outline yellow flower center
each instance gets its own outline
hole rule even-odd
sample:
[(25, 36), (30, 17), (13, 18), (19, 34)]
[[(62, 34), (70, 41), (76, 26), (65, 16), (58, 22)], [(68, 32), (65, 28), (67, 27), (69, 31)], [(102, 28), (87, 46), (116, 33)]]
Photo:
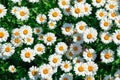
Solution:
[(31, 42), (31, 38), (27, 38), (27, 42)]
[(80, 59), (79, 61), (77, 58), (76, 63), (80, 63)]
[(37, 75), (37, 71), (36, 70), (32, 70), (32, 74), (33, 76)]
[(97, 3), (101, 3), (102, 0), (96, 0)]
[(4, 11), (2, 10), (4, 9), (0, 8), (0, 14)]
[(0, 38), (3, 38), (5, 36), (4, 32), (0, 32)]
[(91, 39), (93, 36), (90, 32), (87, 36), (88, 39)]
[(70, 12), (70, 8), (68, 8), (67, 7), (66, 12)]
[(81, 37), (79, 36), (77, 36), (77, 41), (80, 41), (81, 39)]
[(19, 32), (15, 32), (14, 34), (15, 36), (19, 36)]
[(110, 9), (114, 9), (112, 8), (116, 7), (112, 4), (110, 4), (109, 7)]
[(118, 34), (117, 37), (118, 40), (120, 40), (120, 34)]
[(44, 74), (48, 74), (49, 72), (49, 71), (46, 67), (43, 71)]
[(37, 50), (39, 52), (40, 52), (44, 49), (42, 47), (38, 47)]
[(41, 22), (45, 19), (41, 16), (39, 19)]
[(30, 52), (26, 52), (25, 55), (26, 58), (30, 58), (31, 54)]
[(88, 52), (87, 55), (89, 58), (92, 58), (93, 54), (90, 52)]
[(93, 71), (94, 67), (91, 65), (92, 66), (88, 66), (88, 71)]
[(15, 14), (17, 10), (15, 9), (13, 11)]
[(70, 80), (68, 78), (64, 78), (63, 80)]
[(105, 40), (109, 40), (110, 38), (110, 37), (107, 33), (104, 37)]
[(53, 17), (57, 17), (58, 16), (58, 12), (53, 12), (52, 15)]
[(26, 15), (25, 11), (20, 11), (20, 16), (25, 16)]
[(47, 39), (48, 42), (50, 42), (54, 39), (50, 36), (48, 36)]
[(84, 0), (77, 0), (77, 2), (82, 2)]
[(93, 79), (89, 76), (88, 75), (87, 80), (91, 80)]
[(62, 47), (61, 45), (59, 48), (60, 51), (63, 51), (64, 49), (63, 45)]
[(116, 13), (114, 12), (110, 15), (113, 17), (117, 16), (116, 15)]
[(17, 43), (21, 42), (20, 41), (20, 39), (19, 38), (15, 38), (14, 42)]
[(104, 26), (106, 27), (109, 26), (109, 22), (105, 21), (107, 22), (104, 22)]
[(79, 72), (83, 72), (84, 71), (84, 67), (83, 66), (79, 66), (78, 69)]
[(70, 50), (69, 55), (69, 56), (73, 56), (73, 54)]
[(104, 12), (100, 12), (99, 14), (101, 18), (102, 17), (104, 16)]
[(54, 27), (52, 26), (54, 26), (56, 25), (52, 22), (51, 21), (50, 26)]
[(105, 56), (106, 60), (107, 59), (111, 58), (111, 54), (110, 53), (106, 53)]
[(63, 7), (64, 6), (67, 4), (65, 0), (63, 0), (62, 3)]
[(11, 71), (14, 72), (15, 70), (14, 66), (13, 68), (12, 66)]
[(88, 12), (89, 8), (88, 7), (84, 7), (85, 12)]
[(36, 32), (39, 33), (40, 31), (40, 29), (36, 29)]
[(74, 46), (73, 49), (74, 51), (78, 51), (78, 47), (76, 46)]
[(67, 27), (65, 28), (66, 32), (70, 32), (71, 28), (69, 27)]
[(10, 52), (11, 50), (11, 48), (9, 46), (5, 48), (6, 53), (7, 52)]
[(68, 64), (64, 64), (64, 68), (67, 68), (65, 69), (69, 68), (69, 65)]
[(80, 8), (76, 8), (75, 11), (76, 14), (79, 14), (81, 12)]
[(80, 27), (79, 25), (79, 29), (82, 30), (85, 28), (82, 24)]
[(58, 58), (53, 58), (52, 62), (53, 60), (53, 63), (57, 63), (58, 62)]
[(26, 35), (28, 34), (28, 30), (26, 28), (24, 31), (23, 29), (23, 34)]

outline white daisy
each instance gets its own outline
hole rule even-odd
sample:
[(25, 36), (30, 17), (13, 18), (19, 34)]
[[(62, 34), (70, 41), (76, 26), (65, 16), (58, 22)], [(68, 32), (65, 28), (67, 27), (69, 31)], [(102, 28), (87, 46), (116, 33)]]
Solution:
[(34, 50), (28, 47), (29, 48), (23, 48), (25, 49), (21, 50), (21, 55), (20, 53), (21, 58), (24, 62), (28, 62), (29, 63), (35, 59), (35, 57), (34, 59), (35, 54)]
[(120, 58), (120, 46), (118, 46), (117, 49), (117, 54)]
[(73, 60), (73, 64), (82, 63), (84, 62), (84, 59), (83, 58), (78, 56), (77, 58), (76, 56)]
[(61, 42), (57, 43), (57, 45), (55, 47), (55, 52), (59, 54), (63, 54), (67, 51), (68, 47), (66, 43), (62, 42)]
[(31, 66), (33, 67), (30, 67), (28, 72), (29, 78), (33, 80), (37, 80), (39, 76), (39, 74), (38, 70), (40, 70), (35, 66)]
[(7, 32), (4, 28), (0, 28), (0, 42), (3, 42), (7, 40), (9, 36), (8, 30)]
[(108, 43), (112, 42), (112, 38), (111, 34), (110, 34), (107, 32), (101, 32), (100, 36), (101, 40), (104, 44), (108, 44)]
[(15, 6), (11, 8), (13, 9), (11, 11), (12, 15), (16, 15), (16, 13), (19, 9), (19, 7)]
[(34, 46), (34, 50), (36, 54), (41, 55), (44, 53), (45, 53), (45, 46), (42, 44), (37, 44)]
[(97, 9), (96, 16), (98, 20), (104, 19), (107, 15), (107, 11), (104, 9), (99, 9), (98, 11)]
[(87, 75), (85, 78), (85, 80), (95, 80), (94, 76), (92, 75)]
[(106, 9), (110, 11), (114, 11), (118, 10), (118, 6), (117, 2), (108, 2), (105, 7)]
[(87, 66), (86, 63), (76, 63), (74, 67), (75, 74), (79, 76), (85, 76), (87, 70)]
[(45, 44), (52, 46), (50, 45), (54, 44), (55, 40), (56, 42), (56, 37), (54, 33), (49, 32), (43, 36), (44, 43), (47, 43)]
[(92, 10), (92, 8), (90, 4), (86, 3), (84, 5), (84, 15), (87, 16), (91, 14)]
[(98, 65), (94, 62), (91, 61), (87, 62), (87, 75), (95, 75), (96, 74), (98, 70)]
[(32, 37), (28, 37), (24, 38), (24, 43), (28, 45), (32, 45), (34, 41), (34, 38)]
[(118, 69), (115, 73), (114, 75), (115, 79), (116, 80), (120, 80), (120, 70)]
[(91, 27), (89, 28), (88, 28), (84, 31), (83, 38), (86, 43), (91, 43), (95, 41), (96, 41), (97, 37), (98, 34), (96, 29)]
[(37, 23), (42, 24), (44, 24), (46, 22), (47, 18), (45, 14), (39, 14), (36, 18)]
[(53, 71), (52, 67), (48, 64), (44, 64), (39, 67), (39, 72), (42, 78), (46, 78), (52, 75)]
[(50, 20), (57, 21), (61, 20), (62, 18), (62, 14), (59, 8), (53, 8), (52, 10), (51, 8), (48, 15)]
[(62, 28), (60, 29), (62, 29), (62, 33), (65, 35), (68, 35), (69, 36), (73, 34), (73, 28), (74, 28), (73, 24), (68, 23), (64, 23), (66, 24), (63, 24)]
[(14, 4), (15, 3), (20, 2), (23, 0), (12, 0)]
[(58, 4), (60, 8), (65, 9), (69, 7), (70, 5), (70, 0), (58, 0)]
[(19, 37), (20, 35), (20, 29), (18, 28), (14, 28), (12, 31), (12, 36), (15, 37)]
[(100, 57), (102, 61), (102, 62), (107, 63), (113, 62), (114, 60), (114, 52), (113, 51), (109, 49), (104, 49), (106, 50), (103, 50), (100, 54), (101, 57)]
[(20, 36), (23, 38), (32, 37), (32, 28), (31, 27), (27, 25), (23, 25), (22, 27), (21, 25), (20, 32)]
[(120, 43), (120, 30), (115, 30), (115, 32), (114, 32), (112, 37), (115, 44), (119, 45)]
[(112, 76), (110, 75), (108, 75), (104, 77), (103, 80), (114, 80)]
[(75, 0), (74, 3), (77, 4), (82, 4), (86, 2), (86, 0)]
[(75, 29), (76, 29), (78, 33), (82, 33), (86, 30), (87, 26), (87, 24), (83, 21), (81, 21), (77, 23)]
[(83, 34), (76, 33), (78, 34), (74, 34), (73, 37), (73, 41), (78, 44), (82, 44), (83, 42)]
[(106, 0), (92, 0), (93, 7), (94, 6), (98, 8), (104, 6), (104, 5), (106, 2)]
[(120, 28), (120, 15), (116, 16), (115, 22), (118, 28)]
[(22, 46), (23, 42), (23, 40), (19, 37), (12, 37), (11, 39), (11, 43), (16, 47)]
[(19, 19), (23, 21), (24, 20), (28, 20), (29, 16), (29, 9), (26, 7), (20, 7), (18, 11), (17, 10), (16, 15), (17, 19)]
[(51, 29), (55, 29), (56, 28), (56, 24), (58, 24), (54, 21), (51, 21), (51, 19), (48, 23), (48, 27)]
[(5, 5), (0, 4), (0, 18), (4, 18), (2, 17), (6, 16), (7, 10), (4, 6)]
[(63, 61), (61, 64), (60, 69), (61, 67), (61, 71), (62, 70), (65, 72), (70, 72), (72, 69), (72, 65), (70, 61)]
[(38, 0), (29, 0), (29, 2), (34, 3), (36, 3), (40, 1)]
[(73, 74), (71, 73), (65, 73), (61, 75), (59, 79), (60, 80), (73, 80)]
[(57, 54), (53, 54), (49, 56), (49, 63), (51, 66), (56, 67), (60, 65), (62, 60), (62, 56)]
[(16, 71), (16, 69), (14, 65), (10, 65), (8, 68), (8, 71), (12, 73), (15, 73)]
[(65, 15), (69, 16), (71, 13), (71, 5), (69, 8), (63, 9), (63, 11), (64, 15)]
[(35, 27), (34, 30), (34, 34), (37, 34), (38, 35), (42, 33), (43, 32), (42, 27)]
[(108, 17), (112, 20), (115, 20), (118, 14), (118, 12), (114, 11), (112, 11), (108, 13)]
[(105, 18), (101, 20), (100, 23), (100, 27), (104, 30), (106, 31), (111, 29), (112, 25), (112, 20), (108, 19), (109, 18)]
[(96, 51), (95, 50), (91, 48), (92, 49), (87, 49), (84, 51), (83, 52), (83, 56), (86, 61), (94, 61), (95, 60), (97, 56), (96, 55)]

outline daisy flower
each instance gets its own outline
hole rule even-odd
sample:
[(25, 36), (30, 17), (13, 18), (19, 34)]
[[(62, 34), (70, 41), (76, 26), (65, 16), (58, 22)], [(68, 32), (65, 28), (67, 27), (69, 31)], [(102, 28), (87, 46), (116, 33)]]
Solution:
[(80, 34), (78, 33), (73, 35), (73, 40), (75, 43), (82, 44), (83, 42), (83, 34)]
[(118, 46), (117, 49), (117, 54), (120, 58), (120, 46)]
[(31, 27), (27, 25), (23, 25), (22, 27), (21, 25), (20, 32), (20, 36), (23, 38), (32, 37), (32, 28)]
[(108, 44), (108, 43), (112, 42), (112, 38), (111, 34), (110, 34), (107, 32), (101, 32), (100, 36), (101, 40), (104, 44)]
[(51, 19), (48, 23), (48, 27), (51, 29), (55, 29), (56, 28), (56, 24), (58, 24), (54, 21), (51, 21)]
[(43, 38), (44, 34), (39, 34), (38, 39), (39, 40), (43, 40)]
[(60, 65), (62, 60), (62, 56), (57, 54), (53, 54), (49, 56), (49, 63), (51, 66), (56, 67)]
[(59, 79), (60, 80), (73, 80), (73, 76), (72, 73), (65, 73), (61, 75)]
[(52, 67), (48, 64), (44, 64), (39, 67), (39, 72), (42, 78), (46, 78), (52, 75), (53, 71)]
[(118, 69), (115, 73), (114, 75), (115, 79), (115, 80), (119, 80), (120, 78), (120, 70)]
[(62, 19), (62, 13), (59, 8), (53, 8), (52, 10), (51, 8), (48, 14), (50, 20), (54, 21), (58, 21)]
[(31, 66), (33, 67), (30, 67), (28, 72), (29, 78), (33, 80), (37, 80), (39, 76), (39, 71), (38, 73), (39, 69), (35, 66)]
[(75, 57), (73, 60), (73, 64), (82, 63), (84, 62), (84, 59), (81, 57)]
[(40, 1), (38, 0), (29, 0), (29, 2), (34, 3), (36, 3)]
[(112, 11), (111, 13), (110, 11), (108, 15), (109, 19), (114, 20), (115, 20), (118, 14), (116, 11)]
[(59, 54), (63, 54), (67, 51), (68, 47), (66, 43), (62, 42), (61, 42), (57, 43), (57, 45), (55, 47), (55, 52)]
[(0, 4), (0, 18), (4, 18), (2, 17), (6, 16), (7, 10), (4, 6), (5, 5)]
[(24, 38), (24, 43), (28, 45), (32, 45), (34, 41), (34, 38), (32, 37), (28, 37)]
[(43, 31), (41, 27), (35, 27), (34, 30), (34, 34), (37, 34), (38, 35), (42, 33)]
[(36, 18), (37, 23), (42, 24), (44, 24), (46, 22), (47, 18), (45, 14), (39, 14)]
[(74, 67), (75, 74), (79, 76), (85, 76), (87, 70), (87, 66), (86, 63), (76, 63)]
[(12, 15), (16, 15), (16, 13), (19, 9), (19, 7), (15, 6), (11, 8), (13, 9), (11, 11)]
[(90, 48), (91, 49), (87, 49), (83, 52), (83, 56), (86, 61), (94, 61), (96, 58), (96, 51), (94, 49)]
[(12, 0), (13, 3), (21, 2), (23, 0)]
[(115, 32), (114, 32), (112, 37), (115, 44), (118, 44), (116, 45), (120, 44), (120, 30), (115, 30)]
[(74, 51), (69, 50), (66, 52), (66, 57), (69, 59), (73, 59), (76, 55), (76, 54), (72, 52)]
[(112, 76), (110, 75), (106, 75), (108, 76), (105, 76), (103, 80), (114, 80)]
[(36, 54), (41, 55), (44, 53), (45, 53), (45, 46), (42, 44), (37, 44), (34, 46), (34, 50)]
[(62, 28), (60, 29), (62, 29), (62, 33), (65, 35), (68, 35), (69, 36), (73, 34), (73, 28), (74, 28), (73, 24), (68, 23), (64, 23), (66, 24), (63, 24)]
[(104, 19), (107, 15), (107, 13), (105, 9), (99, 9), (98, 11), (97, 9), (96, 16), (98, 20)]
[(49, 32), (43, 36), (44, 43), (45, 43), (50, 46), (53, 44), (54, 44), (55, 40), (56, 42), (56, 37), (54, 33)]
[(58, 4), (60, 8), (65, 9), (69, 7), (70, 5), (70, 0), (58, 0)]
[(93, 7), (94, 6), (98, 8), (104, 6), (104, 5), (106, 2), (106, 0), (92, 0)]
[(18, 47), (22, 45), (23, 44), (23, 40), (19, 37), (12, 37), (11, 42), (13, 45), (13, 46)]
[(87, 16), (91, 14), (92, 10), (92, 8), (90, 4), (86, 3), (85, 3), (83, 7), (84, 8), (84, 12), (83, 10), (85, 16)]
[(15, 37), (19, 37), (20, 35), (20, 29), (18, 28), (14, 28), (12, 31), (12, 36)]
[(98, 65), (94, 62), (90, 61), (88, 62), (87, 63), (87, 75), (95, 75), (98, 69)]
[(60, 69), (61, 67), (61, 71), (62, 70), (65, 72), (70, 72), (72, 68), (72, 65), (70, 61), (63, 61), (61, 64)]
[(77, 18), (80, 17), (84, 16), (83, 15), (83, 5), (75, 4), (74, 7), (71, 7), (71, 15)]
[(29, 63), (35, 59), (35, 57), (34, 59), (35, 54), (34, 50), (28, 47), (29, 48), (23, 48), (25, 49), (21, 50), (21, 55), (20, 53), (21, 58), (24, 62), (28, 62)]
[(8, 31), (3, 28), (0, 28), (0, 42), (4, 42), (8, 39), (9, 35)]
[(81, 21), (77, 23), (75, 29), (76, 29), (78, 33), (82, 33), (86, 30), (87, 26), (87, 24), (83, 21)]
[(10, 65), (8, 68), (8, 71), (12, 73), (15, 73), (16, 71), (16, 69), (14, 65)]
[(100, 23), (100, 27), (104, 30), (106, 31), (111, 29), (112, 25), (112, 20), (105, 18), (101, 20)]
[(114, 61), (114, 52), (113, 51), (109, 49), (104, 49), (106, 50), (103, 50), (100, 54), (102, 62), (107, 63), (109, 63)]
[(8, 58), (13, 55), (15, 51), (15, 47), (12, 47), (14, 46), (10, 43), (6, 43), (2, 45), (1, 52), (2, 52), (4, 57)]
[(118, 16), (116, 16), (115, 22), (118, 28), (120, 28), (120, 15)]
[(17, 19), (19, 19), (23, 21), (24, 20), (28, 20), (29, 16), (29, 9), (26, 7), (20, 7), (18, 11), (17, 10), (16, 15)]
[(77, 4), (82, 4), (86, 2), (86, 0), (75, 0), (74, 3)]
[(67, 7), (69, 8), (63, 9), (63, 11), (64, 15), (69, 16), (71, 13), (71, 7)]
[(109, 11), (114, 11), (118, 10), (118, 6), (117, 2), (108, 2), (105, 6), (105, 8)]
[(86, 43), (91, 43), (95, 41), (96, 41), (97, 37), (98, 34), (96, 29), (91, 27), (89, 28), (88, 28), (84, 31), (83, 38)]
[(92, 75), (87, 75), (85, 78), (85, 80), (95, 80), (94, 76)]

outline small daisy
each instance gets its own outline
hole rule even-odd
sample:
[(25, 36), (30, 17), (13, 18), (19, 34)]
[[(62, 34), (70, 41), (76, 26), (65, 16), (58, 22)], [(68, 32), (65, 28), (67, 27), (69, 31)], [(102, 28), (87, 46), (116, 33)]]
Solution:
[(57, 21), (61, 20), (62, 18), (62, 14), (59, 8), (53, 8), (52, 10), (51, 8), (48, 15), (50, 20)]
[(74, 28), (73, 24), (68, 23), (64, 23), (66, 24), (63, 24), (62, 28), (60, 29), (62, 29), (62, 33), (65, 35), (68, 35), (69, 36), (73, 34), (73, 28)]
[(84, 62), (84, 59), (80, 57), (75, 57), (73, 60), (73, 64), (82, 63)]
[(94, 62), (90, 61), (91, 62), (87, 62), (87, 75), (95, 75), (97, 73), (98, 69), (98, 65)]
[(18, 28), (14, 28), (12, 31), (12, 36), (15, 37), (19, 37), (20, 35), (20, 29)]
[(96, 16), (98, 20), (104, 19), (107, 15), (107, 13), (105, 9), (99, 9), (98, 11), (97, 9)]
[(112, 20), (105, 18), (101, 20), (100, 23), (100, 27), (104, 30), (106, 31), (111, 29), (112, 25)]
[(37, 23), (42, 24), (44, 24), (46, 22), (47, 18), (45, 14), (39, 14), (36, 18)]
[(60, 69), (61, 67), (61, 71), (62, 70), (65, 72), (70, 72), (72, 68), (72, 65), (70, 61), (63, 61), (61, 64)]
[(120, 30), (115, 30), (115, 32), (114, 32), (112, 37), (115, 44), (119, 45), (120, 43)]
[(36, 3), (40, 1), (38, 0), (29, 0), (29, 2), (34, 3)]
[(106, 75), (108, 76), (105, 76), (103, 80), (114, 80), (112, 76), (110, 75)]
[(95, 60), (97, 56), (96, 55), (96, 51), (95, 50), (91, 48), (92, 49), (87, 49), (83, 52), (83, 56), (86, 61), (94, 61)]
[(83, 15), (83, 5), (75, 4), (74, 7), (71, 8), (71, 15), (77, 18), (80, 17), (84, 16)]
[(107, 32), (101, 32), (100, 36), (101, 40), (104, 44), (108, 44), (108, 43), (112, 42), (112, 36)]
[(120, 28), (120, 15), (118, 16), (116, 16), (115, 22), (118, 28)]
[(63, 11), (64, 15), (69, 16), (71, 13), (71, 7), (67, 7), (69, 8), (63, 9)]
[(106, 0), (92, 0), (93, 7), (94, 6), (98, 8), (104, 6), (104, 5), (106, 2)]
[(14, 4), (15, 3), (20, 2), (23, 0), (12, 0)]
[(39, 74), (38, 70), (40, 70), (35, 66), (31, 66), (33, 67), (30, 67), (28, 72), (29, 78), (33, 80), (37, 80), (39, 76)]
[(95, 41), (96, 41), (97, 37), (98, 34), (96, 29), (91, 27), (89, 28), (88, 28), (84, 31), (83, 38), (86, 43), (91, 43)]
[(74, 3), (77, 4), (82, 4), (86, 2), (86, 0), (75, 0)]
[(118, 46), (117, 49), (117, 54), (120, 58), (120, 46)]
[(114, 60), (114, 52), (113, 51), (109, 49), (106, 49), (102, 51), (100, 55), (101, 57), (102, 62), (107, 63), (113, 62)]
[(75, 74), (79, 76), (85, 76), (87, 70), (87, 66), (86, 63), (76, 63), (74, 67)]
[(69, 50), (66, 52), (66, 57), (69, 59), (73, 59), (76, 55), (76, 54), (72, 52), (74, 51)]
[(78, 33), (82, 33), (86, 30), (87, 26), (87, 24), (83, 21), (81, 21), (77, 23), (75, 29), (76, 29)]
[(60, 65), (62, 60), (62, 56), (57, 54), (53, 54), (49, 56), (49, 63), (51, 66), (56, 67)]
[(52, 67), (48, 64), (44, 64), (39, 67), (39, 72), (42, 78), (46, 78), (52, 75), (53, 71)]
[(118, 6), (117, 2), (110, 2), (106, 4), (105, 8), (110, 11), (114, 11), (118, 10)]
[(17, 19), (19, 19), (23, 21), (24, 20), (28, 20), (29, 16), (29, 9), (26, 7), (20, 7), (18, 11), (17, 10), (16, 15)]
[(36, 54), (41, 55), (44, 53), (45, 53), (45, 46), (42, 44), (37, 44), (34, 46), (34, 50)]
[(21, 25), (20, 32), (20, 36), (23, 38), (31, 37), (32, 35), (32, 28), (30, 26), (24, 25), (22, 27)]
[(19, 7), (15, 6), (14, 6), (11, 11), (12, 15), (16, 15), (16, 13), (19, 9)]
[(6, 16), (7, 10), (4, 6), (5, 5), (0, 4), (0, 18), (4, 18), (2, 17)]
[(65, 9), (69, 7), (70, 5), (70, 0), (58, 0), (58, 4), (60, 8)]
[(39, 34), (38, 39), (39, 40), (43, 40), (43, 38), (44, 34)]
[(59, 54), (63, 54), (67, 51), (68, 47), (66, 43), (62, 42), (61, 42), (57, 43), (57, 45), (55, 47), (55, 52)]
[(70, 50), (73, 51), (74, 54), (79, 54), (82, 50), (82, 49), (81, 45), (76, 43), (72, 43), (70, 46)]
[(54, 33), (49, 32), (43, 36), (44, 42), (45, 43), (47, 43), (45, 44), (52, 46), (50, 45), (54, 44), (55, 40), (56, 42), (56, 37)]
[(108, 16), (111, 20), (115, 20), (118, 14), (118, 12), (114, 11), (110, 12), (109, 12)]
[(34, 34), (37, 34), (38, 35), (42, 33), (43, 31), (41, 27), (35, 27), (34, 30)]
[(80, 34), (78, 33), (73, 35), (73, 40), (75, 43), (82, 44), (83, 42), (83, 34)]
[(86, 3), (84, 5), (84, 15), (87, 16), (91, 14), (92, 10), (92, 8), (90, 4)]
[(56, 28), (56, 24), (58, 24), (54, 21), (49, 21), (48, 23), (48, 27), (51, 29), (55, 29)]
[(21, 55), (20, 53), (21, 58), (24, 62), (28, 62), (29, 63), (35, 59), (35, 57), (34, 59), (35, 54), (34, 50), (28, 47), (29, 48), (26, 48), (22, 50), (21, 51)]
[(115, 79), (116, 80), (120, 80), (120, 70), (117, 70), (114, 75)]
[(92, 75), (87, 75), (85, 78), (85, 80), (95, 80), (94, 76)]
[(65, 73), (61, 75), (59, 79), (60, 80), (73, 80), (73, 76), (72, 73)]
[(10, 65), (8, 68), (9, 72), (14, 73), (16, 72), (16, 69), (14, 65)]
[(28, 45), (32, 45), (34, 41), (34, 38), (32, 37), (27, 37), (24, 39), (24, 43)]
[(4, 28), (0, 28), (0, 42), (3, 42), (7, 40), (9, 36), (8, 30), (7, 32)]
[(23, 41), (20, 37), (12, 37), (11, 39), (11, 43), (16, 47), (18, 47), (22, 45)]

